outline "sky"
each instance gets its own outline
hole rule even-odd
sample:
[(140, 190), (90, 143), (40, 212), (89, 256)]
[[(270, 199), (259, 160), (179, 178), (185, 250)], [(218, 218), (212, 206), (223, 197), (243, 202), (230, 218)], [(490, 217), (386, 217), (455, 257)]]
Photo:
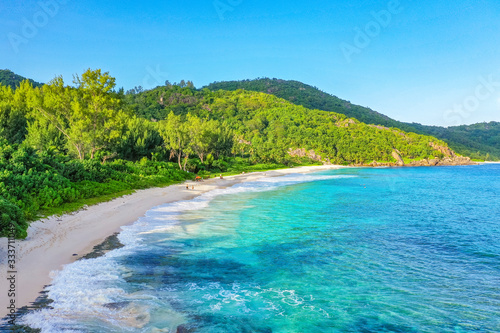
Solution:
[(450, 126), (488, 121), (500, 121), (500, 0), (420, 0), (287, 1), (237, 0), (146, 1), (0, 0), (0, 69), (9, 69), (20, 75), (45, 83), (61, 74), (67, 84), (72, 84), (73, 74), (82, 74), (87, 68), (107, 70), (116, 78), (117, 86), (127, 90), (137, 86), (149, 89), (168, 81), (192, 80), (198, 88), (215, 81), (250, 79), (266, 77), (301, 81), (353, 103), (365, 106), (398, 120), (433, 125)]

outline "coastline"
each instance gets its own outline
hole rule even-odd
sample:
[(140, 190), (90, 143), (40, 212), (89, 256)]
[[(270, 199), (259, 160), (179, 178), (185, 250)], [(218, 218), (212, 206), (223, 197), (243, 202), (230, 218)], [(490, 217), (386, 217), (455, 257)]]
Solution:
[[(16, 266), (16, 291), (15, 304), (17, 309), (31, 305), (37, 298), (46, 285), (51, 283), (51, 272), (61, 270), (65, 264), (69, 264), (83, 257), (92, 251), (95, 246), (100, 244), (107, 238), (115, 233), (120, 232), (122, 226), (129, 225), (135, 222), (149, 210), (163, 204), (184, 200), (190, 200), (206, 192), (219, 188), (229, 187), (239, 183), (253, 181), (263, 177), (280, 176), (293, 173), (306, 173), (340, 168), (344, 166), (330, 165), (322, 166), (308, 166), (228, 176), (223, 179), (213, 178), (200, 183), (191, 181), (166, 187), (139, 190), (132, 194), (117, 198), (111, 201), (101, 203), (73, 213), (60, 216), (52, 216), (32, 223), (28, 229), (28, 237), (24, 240), (16, 240), (15, 244)], [(0, 293), (7, 295), (9, 288), (7, 258), (8, 238), (0, 238)], [(2, 297), (0, 303), (0, 318), (4, 318), (8, 314), (9, 298)], [(196, 187), (193, 189), (186, 190), (186, 183)]]

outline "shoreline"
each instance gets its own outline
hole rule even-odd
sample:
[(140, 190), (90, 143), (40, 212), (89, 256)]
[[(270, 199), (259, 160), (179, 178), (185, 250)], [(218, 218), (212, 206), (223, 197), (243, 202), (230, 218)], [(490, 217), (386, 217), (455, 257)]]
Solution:
[[(51, 284), (51, 272), (61, 270), (64, 265), (70, 264), (92, 252), (94, 248), (110, 236), (121, 231), (122, 226), (133, 224), (148, 211), (153, 208), (165, 204), (183, 200), (190, 200), (206, 192), (219, 188), (226, 188), (239, 183), (252, 181), (265, 177), (272, 177), (295, 173), (308, 173), (326, 170), (345, 168), (345, 166), (331, 165), (309, 166), (250, 173), (224, 177), (224, 179), (212, 178), (200, 183), (191, 181), (160, 188), (155, 188), (140, 190), (128, 195), (82, 209), (76, 212), (60, 216), (53, 216), (32, 222), (28, 229), (28, 237), (24, 240), (18, 240), (14, 243), (16, 259), (16, 290), (15, 305), (17, 310), (23, 307), (32, 305), (46, 286)], [(7, 295), (9, 288), (7, 258), (8, 238), (0, 238), (0, 294)], [(9, 298), (1, 296), (0, 307), (0, 319), (8, 315)], [(186, 184), (195, 185), (194, 189), (186, 190)]]

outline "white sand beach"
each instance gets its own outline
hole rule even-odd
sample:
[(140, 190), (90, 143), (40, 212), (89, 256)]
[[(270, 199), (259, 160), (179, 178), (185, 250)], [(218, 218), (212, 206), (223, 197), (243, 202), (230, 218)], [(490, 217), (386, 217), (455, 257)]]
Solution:
[[(30, 304), (35, 301), (45, 286), (51, 283), (51, 272), (59, 270), (65, 265), (71, 263), (92, 251), (93, 247), (101, 243), (109, 236), (120, 231), (121, 226), (132, 224), (152, 208), (167, 203), (183, 200), (189, 200), (205, 192), (218, 188), (228, 187), (238, 183), (252, 181), (262, 177), (277, 176), (293, 173), (306, 173), (330, 169), (340, 168), (340, 166), (326, 165), (324, 166), (311, 166), (262, 172), (250, 173), (227, 177), (223, 179), (215, 178), (201, 182), (190, 181), (162, 188), (155, 188), (143, 190), (69, 214), (60, 217), (56, 216), (33, 222), (28, 229), (28, 237), (24, 240), (16, 240), (15, 244), (16, 254), (16, 307), (19, 308)], [(7, 238), (1, 238), (0, 246), (0, 318), (8, 314), (9, 299), (7, 295), (9, 288), (7, 258)], [(186, 183), (189, 184), (190, 189), (186, 190)]]

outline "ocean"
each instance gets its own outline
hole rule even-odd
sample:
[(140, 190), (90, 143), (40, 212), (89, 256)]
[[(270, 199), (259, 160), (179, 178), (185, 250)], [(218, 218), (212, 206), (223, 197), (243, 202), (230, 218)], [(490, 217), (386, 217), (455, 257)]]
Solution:
[(117, 239), (123, 245), (99, 257), (80, 260), (67, 266), (55, 276), (46, 293), (52, 303), (22, 316), (18, 321), (44, 332), (374, 332), (500, 332), (500, 164), (471, 166), (418, 168), (348, 168), (317, 173), (270, 177), (206, 193), (194, 199), (156, 207), (134, 224), (123, 228)]

